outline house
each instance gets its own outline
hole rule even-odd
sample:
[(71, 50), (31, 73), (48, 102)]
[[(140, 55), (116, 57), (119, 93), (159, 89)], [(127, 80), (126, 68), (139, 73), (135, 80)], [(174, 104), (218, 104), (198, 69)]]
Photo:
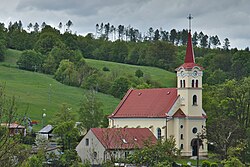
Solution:
[(44, 127), (39, 131), (38, 132), (36, 136), (36, 138), (45, 138), (43, 139), (49, 140), (52, 136), (53, 126), (52, 125), (48, 125)]
[(158, 141), (156, 138), (148, 128), (91, 128), (77, 146), (76, 150), (82, 161), (83, 162), (90, 161), (92, 165), (97, 165), (108, 160), (113, 160), (121, 158), (125, 158), (136, 150), (144, 147), (145, 142), (150, 142), (148, 143), (154, 144)]
[(206, 140), (199, 137), (199, 134), (203, 132), (206, 125), (206, 114), (202, 107), (202, 85), (203, 67), (195, 63), (195, 59), (193, 51), (192, 43), (191, 30), (189, 30), (185, 59), (184, 63), (176, 69), (177, 75), (177, 88), (164, 88), (142, 89), (130, 89), (123, 98), (113, 113), (109, 117), (109, 128), (124, 128), (122, 127), (134, 128), (138, 127), (143, 128), (149, 128), (152, 133), (159, 139), (163, 139), (163, 140), (172, 136), (176, 139), (176, 144), (181, 150), (181, 156), (195, 156), (199, 153), (200, 156), (207, 156), (207, 145)]
[(10, 136), (14, 136), (15, 135), (20, 134), (24, 136), (26, 136), (26, 130), (25, 126), (20, 125), (16, 123), (1, 123), (1, 127), (2, 126), (8, 127)]

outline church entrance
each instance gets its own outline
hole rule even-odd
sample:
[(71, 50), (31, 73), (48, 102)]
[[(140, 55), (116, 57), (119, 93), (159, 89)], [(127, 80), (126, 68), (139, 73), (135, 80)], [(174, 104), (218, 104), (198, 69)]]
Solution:
[(203, 148), (203, 144), (201, 139), (195, 138), (194, 139), (193, 138), (191, 142), (192, 150), (192, 156), (197, 156), (198, 154), (198, 147), (199, 149), (201, 145)]

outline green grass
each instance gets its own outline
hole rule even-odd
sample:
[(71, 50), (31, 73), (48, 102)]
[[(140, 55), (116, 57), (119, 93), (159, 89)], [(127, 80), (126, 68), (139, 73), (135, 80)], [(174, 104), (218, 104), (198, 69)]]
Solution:
[(5, 64), (9, 64), (13, 66), (16, 66), (16, 63), (22, 52), (22, 51), (15, 50), (11, 49), (7, 49), (6, 53), (5, 54), (5, 58), (4, 62)]
[[(67, 86), (60, 83), (53, 79), (52, 76), (39, 73), (31, 72), (18, 69), (16, 63), (22, 52), (16, 50), (8, 49), (6, 52), (5, 61), (0, 63), (0, 83), (5, 85), (5, 90), (6, 94), (10, 97), (15, 95), (19, 115), (22, 115), (26, 112), (29, 117), (33, 120), (41, 121), (41, 117), (44, 109), (46, 109), (46, 122), (48, 122), (54, 118), (55, 114), (60, 108), (63, 103), (67, 103), (72, 109), (75, 113), (79, 109), (80, 101), (83, 97), (86, 92), (87, 91), (80, 88)], [(103, 67), (107, 67), (111, 70), (105, 73), (110, 73), (114, 72), (119, 76), (130, 75), (134, 75), (137, 69), (141, 69), (145, 75), (150, 76), (151, 80), (158, 82), (163, 87), (175, 87), (176, 81), (176, 76), (175, 74), (158, 68), (141, 66), (137, 66), (118, 63), (103, 61), (88, 59), (86, 59), (87, 64), (98, 69), (102, 70)], [(105, 114), (109, 114), (113, 112), (115, 108), (118, 104), (120, 100), (112, 96), (100, 93), (96, 93), (98, 97), (103, 104), (102, 108)], [(37, 130), (41, 125), (41, 124), (33, 128)]]
[(105, 61), (90, 59), (86, 59), (87, 64), (98, 69), (102, 70), (104, 66), (105, 67), (108, 67), (110, 70), (110, 74), (113, 72), (117, 73), (117, 75), (122, 76), (126, 75), (130, 75), (134, 76), (137, 69), (139, 69), (143, 71), (144, 75), (146, 75), (150, 77), (152, 81), (154, 81), (158, 82), (161, 86), (162, 87), (176, 87), (176, 74), (159, 68), (154, 67), (142, 66), (131, 65), (118, 63)]
[[(19, 70), (15, 68), (11, 68), (0, 66), (0, 82), (4, 84), (6, 93), (10, 97), (15, 95), (19, 115), (23, 115), (23, 113), (27, 112), (27, 115), (33, 120), (37, 120), (41, 123), (41, 116), (44, 111), (42, 110), (46, 108), (46, 115), (47, 113), (46, 121), (52, 120), (56, 113), (60, 108), (63, 103), (67, 103), (72, 109), (75, 113), (79, 109), (80, 101), (83, 97), (86, 92), (86, 90), (79, 88), (67, 86), (60, 83), (55, 80), (50, 76), (38, 73), (30, 72), (22, 70)], [(118, 104), (120, 100), (112, 96), (103, 94), (101, 93), (97, 93), (97, 96), (103, 104), (102, 108), (106, 115), (112, 113), (115, 108)]]

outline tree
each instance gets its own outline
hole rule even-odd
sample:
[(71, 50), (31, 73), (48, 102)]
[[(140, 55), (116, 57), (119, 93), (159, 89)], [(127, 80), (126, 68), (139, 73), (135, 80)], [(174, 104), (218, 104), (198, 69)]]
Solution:
[(135, 73), (135, 76), (139, 78), (142, 77), (143, 77), (143, 72), (139, 69), (137, 69)]
[(192, 37), (192, 42), (194, 46), (197, 46), (198, 42), (198, 33), (195, 31)]
[(71, 32), (70, 28), (73, 24), (74, 23), (70, 20), (68, 20), (67, 24), (66, 22), (67, 29), (66, 30), (67, 32)]
[(154, 37), (153, 40), (156, 41), (160, 39), (160, 33), (158, 29), (156, 29), (154, 33)]
[(19, 58), (17, 62), (17, 64), (19, 67), (19, 68), (32, 71), (40, 71), (42, 65), (44, 60), (44, 58), (41, 54), (36, 52), (33, 50), (26, 50), (28, 51), (24, 51)]
[(123, 38), (125, 28), (124, 25), (119, 25), (118, 28), (117, 32), (118, 30), (118, 36), (119, 40), (122, 40)]
[[(6, 167), (8, 166), (12, 166), (16, 165), (16, 161), (17, 162), (21, 164), (28, 156), (27, 152), (31, 151), (20, 143), (21, 139), (21, 135), (17, 135), (11, 136), (11, 133), (8, 127), (12, 122), (18, 121), (20, 125), (22, 122), (21, 118), (19, 121), (18, 117), (17, 112), (15, 97), (9, 98), (6, 96), (5, 91), (5, 85), (0, 84), (0, 125), (1, 123), (0, 130), (0, 166)], [(7, 126), (2, 126), (5, 125)]]
[(54, 78), (62, 83), (69, 85), (77, 85), (76, 77), (77, 73), (74, 66), (74, 63), (73, 63), (66, 59), (65, 59), (61, 61), (59, 66), (55, 73)]
[(110, 92), (114, 97), (119, 98), (121, 99), (125, 94), (128, 90), (130, 86), (130, 82), (127, 78), (121, 77), (119, 78), (117, 78), (112, 85), (110, 89)]
[(47, 25), (42, 31), (40, 34), (39, 38), (36, 42), (34, 48), (36, 51), (41, 53), (42, 54), (46, 55), (55, 47), (65, 48), (66, 47), (62, 42), (60, 38), (60, 32)]
[(98, 127), (101, 125), (101, 121), (103, 120), (103, 114), (104, 116), (102, 109), (101, 110), (102, 102), (101, 104), (96, 96), (96, 92), (92, 90), (87, 93), (81, 101), (80, 107), (78, 111), (79, 117), (80, 118), (79, 120), (81, 123), (81, 127), (87, 131), (91, 128)]
[(39, 24), (36, 22), (33, 27), (34, 27), (34, 32), (36, 32), (36, 34), (39, 30)]
[(154, 166), (157, 164), (163, 164), (171, 165), (174, 161), (177, 156), (180, 155), (180, 150), (176, 148), (176, 146), (175, 141), (173, 137), (169, 138), (164, 141), (158, 141), (155, 145), (151, 145), (147, 144), (150, 142), (145, 141), (145, 147), (142, 149), (135, 151), (135, 153), (130, 155), (129, 159), (128, 161), (133, 164), (139, 165)]
[(59, 144), (60, 142), (62, 145), (62, 151), (69, 150), (74, 150), (78, 143), (77, 141), (78, 141), (80, 134), (77, 128), (75, 128), (75, 122), (73, 121), (68, 121), (64, 122), (59, 122), (56, 126), (53, 132), (59, 136), (60, 138)]
[(124, 61), (128, 54), (128, 47), (126, 43), (127, 42), (121, 41), (116, 41), (113, 43), (113, 47), (110, 54), (110, 59), (111, 61), (120, 62), (120, 63), (124, 62)]
[(200, 39), (200, 46), (203, 48), (207, 48), (208, 46), (208, 37), (209, 36), (205, 35), (201, 37), (203, 38)]
[(29, 32), (30, 30), (31, 32), (31, 29), (33, 26), (32, 22), (31, 24), (30, 22), (27, 27)]
[(152, 27), (150, 27), (148, 31), (148, 40), (151, 41), (153, 40), (154, 36), (154, 31)]
[(177, 31), (174, 29), (173, 28), (170, 32), (170, 36), (169, 39), (170, 37), (170, 41), (173, 45), (174, 44), (177, 38)]
[(225, 38), (224, 41), (223, 49), (225, 50), (229, 50), (230, 44), (230, 42), (228, 38)]
[(244, 78), (242, 77), (246, 77), (249, 76), (250, 70), (250, 61), (249, 56), (250, 58), (250, 52), (244, 51), (239, 51), (235, 53), (234, 53), (232, 57), (232, 65), (230, 69), (231, 69), (231, 71), (232, 77), (237, 79), (238, 80)]

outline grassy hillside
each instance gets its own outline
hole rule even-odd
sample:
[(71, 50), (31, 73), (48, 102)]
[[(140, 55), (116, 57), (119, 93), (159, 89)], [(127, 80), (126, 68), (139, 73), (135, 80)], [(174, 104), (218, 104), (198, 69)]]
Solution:
[[(161, 86), (162, 87), (175, 87), (176, 85), (176, 74), (159, 68), (154, 67), (142, 66), (131, 65), (119, 63), (105, 61), (90, 59), (85, 59), (88, 65), (89, 65), (98, 69), (102, 70), (104, 66), (105, 67), (108, 67), (110, 71), (110, 76), (112, 72), (116, 73), (118, 76), (131, 75), (135, 75), (135, 71), (138, 69), (142, 70), (144, 74), (144, 76), (146, 76), (150, 77), (152, 81), (154, 81), (158, 82)], [(5, 61), (4, 63), (12, 66), (16, 66), (16, 62), (21, 53), (20, 51), (19, 51), (8, 49), (5, 57)]]
[[(42, 110), (46, 108), (46, 115), (47, 113), (46, 121), (51, 120), (54, 116), (55, 112), (59, 110), (62, 103), (66, 103), (69, 104), (73, 111), (78, 111), (80, 102), (86, 92), (87, 91), (82, 89), (63, 85), (50, 77), (50, 76), (38, 73), (31, 72), (15, 69), (17, 68), (11, 68), (0, 66), (0, 82), (5, 85), (6, 94), (9, 96), (14, 96), (16, 97), (18, 112), (22, 115), (27, 109), (27, 114), (31, 119), (41, 121), (41, 116), (44, 111)], [(108, 95), (98, 93), (97, 95), (100, 100), (103, 104), (103, 109), (106, 114), (110, 114), (115, 108), (120, 100)]]
[[(86, 91), (82, 89), (68, 86), (62, 84), (53, 79), (52, 76), (39, 73), (32, 72), (16, 69), (18, 68), (10, 68), (13, 67), (17, 67), (16, 62), (21, 53), (20, 51), (8, 49), (6, 53), (5, 60), (4, 62), (0, 63), (0, 83), (5, 84), (6, 92), (8, 96), (14, 96), (16, 97), (18, 112), (21, 114), (27, 112), (27, 115), (33, 120), (37, 120), (41, 123), (41, 116), (46, 108), (46, 123), (54, 117), (56, 111), (58, 111), (63, 103), (69, 104), (73, 111), (77, 111), (79, 107), (79, 103)], [(110, 70), (110, 76), (113, 71), (119, 76), (128, 75), (134, 75), (137, 69), (141, 69), (145, 75), (149, 76), (152, 80), (158, 82), (163, 87), (174, 87), (176, 78), (174, 73), (171, 73), (161, 69), (152, 67), (136, 66), (118, 63), (94, 60), (90, 59), (86, 59), (87, 64), (98, 69), (102, 70), (103, 67), (108, 67)], [(106, 114), (110, 114), (116, 107), (120, 100), (108, 95), (98, 93), (97, 95), (103, 104), (103, 109)]]
[(142, 66), (131, 65), (118, 63), (105, 61), (89, 59), (86, 59), (87, 64), (88, 64), (93, 67), (95, 67), (101, 70), (105, 67), (109, 68), (111, 73), (112, 71), (117, 73), (119, 76), (130, 75), (135, 75), (135, 71), (138, 69), (142, 70), (144, 74), (150, 77), (152, 81), (154, 81), (158, 82), (161, 86), (162, 87), (175, 87), (176, 83), (176, 74), (174, 73), (172, 73), (162, 69), (154, 67)]

